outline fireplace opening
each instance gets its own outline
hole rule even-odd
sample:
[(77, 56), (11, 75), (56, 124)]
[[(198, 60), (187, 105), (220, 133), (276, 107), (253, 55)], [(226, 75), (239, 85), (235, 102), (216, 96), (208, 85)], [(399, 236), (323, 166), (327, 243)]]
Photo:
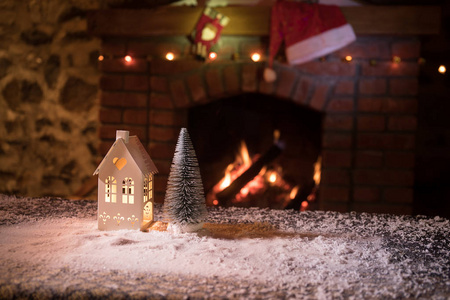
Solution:
[(322, 113), (286, 100), (262, 94), (248, 93), (226, 98), (207, 104), (191, 107), (188, 113), (188, 127), (196, 152), (200, 167), (208, 205), (307, 209), (313, 209), (318, 205), (316, 199), (321, 148), (322, 124)]

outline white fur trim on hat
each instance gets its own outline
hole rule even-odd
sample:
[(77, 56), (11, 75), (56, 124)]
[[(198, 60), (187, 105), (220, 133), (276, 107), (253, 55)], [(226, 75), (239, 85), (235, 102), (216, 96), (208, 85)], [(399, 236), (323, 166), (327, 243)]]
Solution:
[(331, 53), (347, 45), (356, 40), (355, 34), (350, 24), (346, 24), (329, 30), (328, 30), (319, 34), (298, 42), (286, 47), (286, 57), (289, 64), (300, 64)]

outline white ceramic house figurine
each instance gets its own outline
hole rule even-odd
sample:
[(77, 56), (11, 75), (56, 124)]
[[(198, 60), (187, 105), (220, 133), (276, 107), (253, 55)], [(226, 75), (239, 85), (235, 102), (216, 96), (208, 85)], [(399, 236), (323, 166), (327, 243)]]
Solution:
[(98, 230), (105, 230), (132, 229), (144, 230), (153, 222), (153, 205), (154, 201), (153, 184), (153, 175), (158, 172), (156, 167), (137, 136), (129, 136), (129, 131), (118, 130), (116, 133), (116, 140), (96, 170), (93, 175), (98, 175)]

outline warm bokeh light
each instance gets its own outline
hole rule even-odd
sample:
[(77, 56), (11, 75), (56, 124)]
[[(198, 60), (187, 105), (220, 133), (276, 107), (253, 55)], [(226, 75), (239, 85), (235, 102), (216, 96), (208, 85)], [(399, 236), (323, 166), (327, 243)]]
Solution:
[(98, 61), (103, 61), (104, 60), (104, 56), (103, 55), (99, 55), (98, 57)]
[(126, 55), (124, 58), (125, 61), (129, 63), (133, 61), (133, 59), (130, 55)]
[(393, 56), (392, 62), (393, 61), (395, 63), (400, 63), (401, 62), (401, 58), (398, 56)]
[(438, 72), (442, 74), (445, 74), (446, 72), (446, 67), (444, 65), (440, 65), (438, 69)]
[(213, 52), (210, 52), (209, 55), (209, 59), (213, 61), (214, 60), (217, 58), (217, 53)]
[(277, 178), (277, 176), (275, 172), (272, 172), (269, 177), (269, 182), (274, 183), (276, 182)]
[(218, 200), (213, 200), (213, 205), (218, 205), (219, 204)]
[(168, 52), (165, 57), (166, 59), (170, 61), (174, 60), (175, 56), (172, 52)]
[(258, 53), (253, 53), (251, 56), (252, 61), (256, 62), (260, 61), (261, 57), (262, 56)]
[(274, 143), (278, 143), (279, 142), (280, 134), (280, 130), (276, 129), (275, 129), (273, 133), (274, 141)]
[(345, 57), (345, 61), (347, 62), (351, 62), (353, 58), (351, 57), (353, 56), (348, 55), (346, 56)]
[(300, 209), (301, 211), (305, 211), (309, 205), (308, 201), (302, 201), (301, 203), (301, 207)]

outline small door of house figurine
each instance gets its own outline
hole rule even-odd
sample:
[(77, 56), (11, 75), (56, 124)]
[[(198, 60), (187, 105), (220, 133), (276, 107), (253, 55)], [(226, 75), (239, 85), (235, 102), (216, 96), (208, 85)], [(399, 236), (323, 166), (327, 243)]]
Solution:
[(153, 177), (158, 171), (152, 160), (139, 140), (137, 136), (130, 136), (128, 131), (117, 130), (116, 133), (116, 140), (94, 173), (94, 175), (98, 175), (98, 230), (105, 230), (132, 229), (145, 229), (153, 220)]

